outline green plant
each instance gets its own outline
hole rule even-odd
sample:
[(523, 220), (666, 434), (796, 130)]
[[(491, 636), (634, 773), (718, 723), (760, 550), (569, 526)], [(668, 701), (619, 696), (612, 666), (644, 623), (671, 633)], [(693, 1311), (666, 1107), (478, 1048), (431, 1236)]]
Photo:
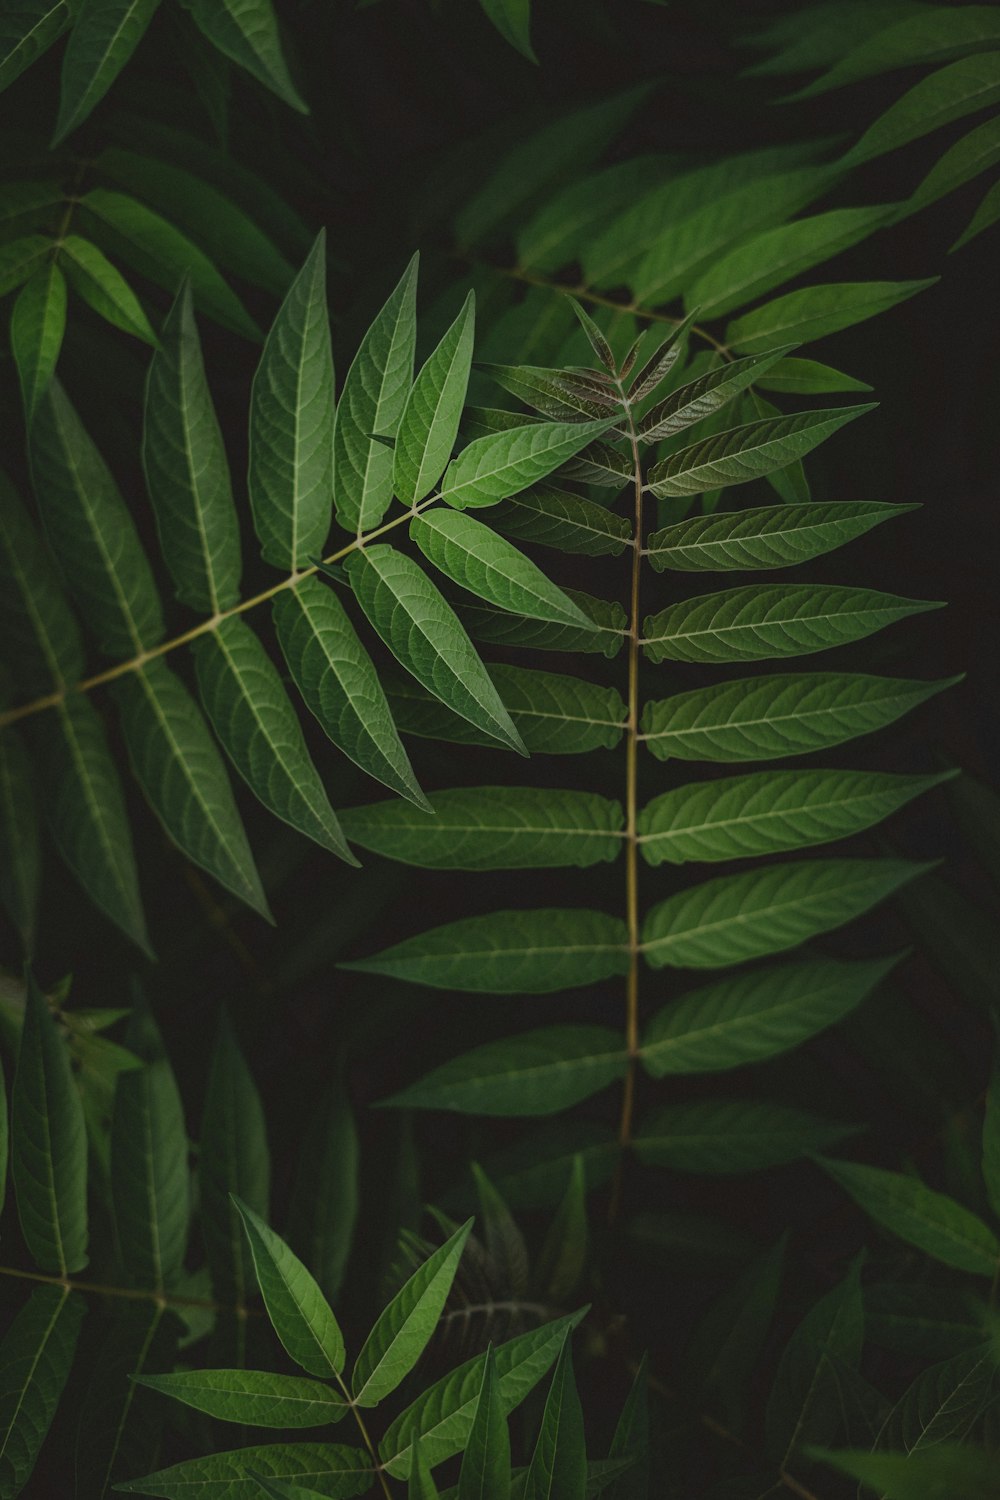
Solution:
[[(980, 1167), (982, 1064), (997, 994), (983, 870), (995, 865), (992, 794), (953, 767), (976, 764), (969, 691), (936, 698), (977, 655), (914, 592), (950, 595), (968, 615), (967, 574), (938, 576), (951, 548), (982, 566), (967, 502), (976, 411), (985, 411), (984, 293), (924, 275), (997, 218), (995, 188), (975, 213), (969, 183), (996, 163), (996, 8), (888, 3), (771, 6), (750, 35), (744, 7), (573, 6), (582, 66), (566, 55), (557, 6), (416, 4), (169, 6), (86, 0), (79, 5), (18, 4), (0, 22), (0, 86), (31, 65), (10, 96), (17, 126), (0, 148), (0, 291), (15, 293), (0, 397), (10, 433), (0, 517), (7, 655), (0, 685), (0, 888), (12, 950), (108, 1007), (79, 1012), (50, 985), (54, 1031), (35, 990), (20, 1043), (21, 986), (4, 980), (5, 1050), (17, 1051), (7, 1292), (42, 1278), (4, 1339), (0, 1493), (71, 1486), (72, 1428), (112, 1434), (75, 1478), (81, 1500), (156, 1467), (207, 1496), (294, 1493), (289, 1477), (239, 1478), (247, 1453), (272, 1448), (259, 1406), (296, 1379), (273, 1365), (231, 1191), (250, 1205), (251, 1240), (305, 1282), (337, 1352), (319, 1376), (341, 1377), (335, 1305), (350, 1345), (469, 1214), (477, 1215), (431, 1343), (400, 1395), (414, 1411), (464, 1357), (466, 1431), (410, 1469), (366, 1442), (322, 1479), (290, 1430), (278, 1446), (316, 1491), (507, 1493), (501, 1351), (558, 1335), (592, 1302), (576, 1342), (587, 1442), (564, 1359), (551, 1388), (573, 1430), (555, 1457), (540, 1394), (511, 1421), (512, 1494), (683, 1500), (840, 1499), (853, 1476), (881, 1495), (995, 1500), (994, 1088)], [(915, 450), (950, 509), (881, 527), (914, 506)], [(228, 1007), (266, 1094), (263, 1105), (228, 1030), (203, 1070), (218, 1005)], [(145, 1379), (225, 1406), (242, 1431), (147, 1391)], [(129, 1012), (131, 967), (139, 967), (179, 1079), (142, 1003)], [(869, 389), (840, 362), (877, 382), (889, 410), (860, 425)], [(189, 1174), (185, 1120), (200, 1116), (201, 1159)], [(89, 1222), (94, 1282), (74, 1270)], [(641, 1446), (649, 1380), (649, 1460), (624, 1463)], [(833, 585), (824, 554), (849, 543)], [(124, 762), (166, 837), (143, 815)], [(738, 77), (744, 43), (764, 56)], [(614, 1411), (643, 1367), (612, 1440)], [(926, 551), (894, 554), (896, 531)], [(797, 91), (767, 109), (785, 74)], [(831, 366), (811, 346), (837, 336)]]

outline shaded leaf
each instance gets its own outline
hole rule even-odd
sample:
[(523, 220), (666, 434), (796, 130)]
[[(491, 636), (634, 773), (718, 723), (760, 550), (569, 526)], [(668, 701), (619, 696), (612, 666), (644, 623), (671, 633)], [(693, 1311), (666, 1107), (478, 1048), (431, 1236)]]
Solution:
[[(37, 805), (30, 759), (25, 744), (14, 729), (0, 730), (0, 841), (6, 852), (0, 864), (0, 900), (11, 921), (19, 932), (25, 953), (30, 956), (33, 945), (41, 877), (41, 854)], [(5, 1183), (6, 1159), (5, 1152), (0, 1164), (0, 1204)], [(6, 1131), (6, 1100), (0, 1102), (0, 1131)]]
[(305, 1443), (254, 1445), (192, 1459), (138, 1479), (119, 1484), (116, 1488), (121, 1492), (158, 1496), (165, 1500), (259, 1500), (260, 1486), (250, 1475), (257, 1472), (274, 1483), (275, 1492), (282, 1495), (319, 1494), (329, 1500), (347, 1500), (370, 1489), (373, 1476), (370, 1457), (363, 1450), (336, 1444)]
[(300, 1148), (298, 1173), (292, 1199), (289, 1238), (315, 1276), (323, 1292), (331, 1302), (338, 1296), (349, 1255), (359, 1210), (360, 1182), (358, 1133), (344, 1083), (339, 1078), (327, 1089)]
[(563, 591), (588, 619), (587, 626), (564, 625), (520, 619), (506, 611), (489, 606), (466, 606), (461, 613), (475, 639), (490, 643), (566, 652), (600, 654), (612, 659), (621, 650), (626, 636), (627, 618), (624, 607), (619, 601), (608, 601), (571, 589)]
[(224, 442), (206, 379), (189, 286), (185, 283), (163, 325), (161, 342), (150, 365), (145, 396), (142, 456), (148, 491), (156, 517), (160, 546), (181, 601), (199, 611), (215, 614), (237, 602), (242, 567), (239, 524), (234, 504)]
[(73, 288), (100, 316), (113, 325), (155, 347), (157, 343), (156, 336), (138, 299), (122, 276), (98, 247), (78, 235), (67, 235), (60, 241), (60, 259), (67, 278)]
[(5, 89), (58, 39), (71, 23), (72, 13), (68, 0), (15, 0), (5, 6), (0, 19), (0, 90)]
[(684, 600), (643, 621), (644, 645), (649, 660), (720, 662), (767, 660), (809, 654), (861, 639), (905, 617), (942, 607), (939, 602), (912, 600), (874, 590), (831, 584), (752, 584)]
[(782, 1465), (806, 1443), (827, 1441), (836, 1431), (839, 1418), (839, 1400), (836, 1378), (829, 1356), (836, 1356), (855, 1369), (860, 1360), (864, 1334), (864, 1311), (860, 1283), (861, 1258), (857, 1258), (845, 1278), (809, 1309), (784, 1349), (767, 1405), (765, 1428), (768, 1452)]
[(494, 511), (491, 522), (495, 529), (524, 541), (555, 548), (560, 551), (590, 556), (620, 555), (627, 545), (631, 534), (629, 519), (580, 496), (543, 484), (511, 498)]
[(66, 321), (66, 285), (62, 273), (54, 261), (35, 273), (24, 286), (17, 299), (11, 317), (10, 335), (12, 352), (18, 372), (27, 426), (31, 424), (38, 401), (47, 389), (59, 357)]
[(456, 869), (547, 868), (569, 865), (583, 867), (615, 859), (621, 850), (624, 813), (619, 804), (590, 793), (496, 786), (434, 792), (425, 813), (393, 800), (345, 811), (342, 821), (348, 839), (386, 857), (425, 868)]
[(71, 1367), (86, 1304), (83, 1298), (61, 1286), (36, 1287), (7, 1329), (0, 1347), (0, 1485), (5, 1496), (16, 1497), (28, 1482), (56, 1411)]
[(546, 993), (598, 981), (628, 971), (627, 934), (623, 920), (596, 911), (548, 909), (500, 912), (463, 919), (403, 941), (370, 958), (342, 966), (360, 971), (384, 974), (433, 987), (483, 993)]
[(559, 1112), (603, 1089), (627, 1072), (627, 1057), (620, 1034), (603, 1027), (575, 1025), (544, 1028), (480, 1046), (438, 1067), (385, 1102), (400, 1108), (446, 1109), (464, 1113), (495, 1116), (537, 1116)]
[(587, 1467), (583, 1416), (573, 1374), (569, 1335), (567, 1335), (554, 1371), (524, 1489), (524, 1500), (583, 1500), (586, 1493)]
[[(511, 1455), (505, 1408), (492, 1345), (486, 1351), (482, 1382), (463, 1457), (456, 1500), (507, 1500), (510, 1491), (511, 1471)], [(419, 1444), (415, 1454), (420, 1455), (422, 1450)]]
[(254, 524), (265, 560), (293, 572), (305, 566), (324, 546), (331, 524), (333, 459), (333, 368), (325, 286), (326, 264), (325, 232), (320, 232), (303, 267), (289, 289), (268, 334), (251, 391), (248, 481)]
[(802, 1158), (853, 1133), (856, 1127), (776, 1103), (731, 1098), (714, 1100), (707, 1099), (662, 1106), (640, 1125), (632, 1145), (641, 1162), (647, 1165), (700, 1174), (721, 1175), (759, 1171)]
[(828, 336), (879, 314), (933, 285), (939, 278), (934, 277), (921, 280), (838, 283), (813, 286), (785, 294), (739, 318), (727, 326), (724, 339), (730, 347), (747, 353), (772, 347), (779, 341), (800, 343)]
[(179, 1091), (170, 1065), (162, 1050), (139, 1068), (123, 1071), (117, 1079), (111, 1128), (111, 1184), (116, 1230), (128, 1279), (140, 1288), (162, 1292), (173, 1284), (182, 1270), (187, 1243), (190, 1208), (187, 1134)]
[(77, 14), (63, 58), (59, 113), (52, 145), (57, 145), (84, 121), (107, 91), (140, 42), (159, 4), (159, 0), (86, 0)]
[(258, 913), (269, 919), (267, 902), (222, 761), (200, 711), (180, 679), (157, 657), (116, 681), (113, 690), (132, 767), (138, 781), (165, 830), (185, 855)]
[(842, 1450), (830, 1452), (821, 1448), (812, 1449), (811, 1454), (876, 1491), (887, 1500), (951, 1500), (959, 1494), (981, 1500), (996, 1500), (1000, 1495), (1000, 1482), (997, 1478), (995, 1454), (979, 1448), (949, 1444), (942, 1444), (930, 1450), (923, 1450), (915, 1456), (898, 1452), (869, 1453), (862, 1451)]
[(691, 518), (651, 534), (645, 548), (654, 570), (717, 571), (732, 569), (777, 568), (800, 563), (839, 547), (889, 519), (917, 508), (913, 505), (891, 505), (878, 502), (841, 502), (763, 507)]
[(208, 40), (227, 57), (249, 73), (284, 102), (299, 113), (308, 114), (309, 110), (294, 85), (282, 49), (278, 21), (271, 0), (212, 0), (189, 0), (188, 7), (196, 23)]
[[(30, 974), (27, 979), (24, 1019), (11, 1098), (11, 1166), (21, 1230), (33, 1262), (41, 1271), (64, 1278), (87, 1265), (88, 1224), (87, 1211), (87, 1149), (83, 1109), (71, 1072), (69, 1052), (60, 1035), (45, 999)], [(54, 1321), (59, 1310), (53, 1303), (48, 1309)]]
[(305, 702), (331, 740), (356, 764), (394, 791), (421, 806), (426, 805), (399, 737), (377, 672), (334, 591), (315, 578), (307, 578), (276, 596), (272, 607), (280, 646), (293, 678)]
[(917, 863), (891, 859), (818, 859), (779, 864), (741, 874), (721, 876), (675, 894), (651, 909), (642, 925), (643, 953), (650, 966), (723, 967), (745, 959), (793, 948), (809, 938), (835, 928), (864, 913), (928, 867)]

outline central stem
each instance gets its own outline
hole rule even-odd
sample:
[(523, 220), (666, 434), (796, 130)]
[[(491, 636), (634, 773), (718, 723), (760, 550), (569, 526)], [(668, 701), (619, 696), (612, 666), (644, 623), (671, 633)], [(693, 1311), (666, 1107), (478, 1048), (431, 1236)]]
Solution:
[(642, 560), (643, 482), (638, 440), (631, 410), (623, 394), (633, 458), (634, 518), (628, 633), (628, 673), (626, 735), (625, 842), (626, 876), (626, 915), (629, 963), (626, 986), (625, 1044), (628, 1057), (618, 1134), (620, 1154), (609, 1207), (609, 1220), (614, 1221), (620, 1208), (625, 1155), (631, 1141), (634, 1112), (639, 1035), (640, 923), (638, 879), (639, 852), (637, 834), (638, 795), (637, 790), (638, 769), (640, 625), (640, 587)]

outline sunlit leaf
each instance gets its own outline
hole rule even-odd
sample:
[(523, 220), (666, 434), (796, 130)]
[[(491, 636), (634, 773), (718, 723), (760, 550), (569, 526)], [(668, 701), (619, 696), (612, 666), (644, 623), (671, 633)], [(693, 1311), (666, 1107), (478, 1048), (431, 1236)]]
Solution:
[(459, 509), (489, 506), (516, 494), (550, 475), (613, 425), (613, 418), (587, 422), (534, 422), (474, 439), (449, 465), (441, 486), (441, 494), (448, 504)]
[(407, 396), (398, 427), (393, 455), (393, 486), (396, 496), (406, 505), (414, 505), (430, 492), (448, 464), (457, 435), (468, 383), (474, 340), (474, 294), (470, 292), (460, 313), (423, 366)]

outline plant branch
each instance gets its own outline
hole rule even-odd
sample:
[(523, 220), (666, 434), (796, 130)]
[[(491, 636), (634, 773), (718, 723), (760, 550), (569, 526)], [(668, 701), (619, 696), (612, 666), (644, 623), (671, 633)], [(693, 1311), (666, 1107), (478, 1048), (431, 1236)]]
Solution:
[[(135, 1301), (151, 1301), (161, 1306), (192, 1307), (218, 1312), (233, 1312), (238, 1310), (210, 1299), (179, 1295), (164, 1291), (141, 1288), (127, 1288), (28, 1271), (0, 1265), (0, 1275), (42, 1284), (59, 1286), (68, 1290)], [(262, 1314), (258, 1310), (244, 1308), (239, 1310), (242, 1317), (258, 1317)]]
[(372, 1461), (383, 1494), (388, 1500), (392, 1500), (392, 1496), (383, 1467), (379, 1463), (377, 1452), (360, 1411), (341, 1375), (337, 1374), (336, 1379), (355, 1420), (366, 1449)]
[[(226, 620), (246, 613), (321, 571), (321, 564), (316, 564), (286, 576), (273, 586), (229, 608), (203, 620), (185, 632), (139, 654), (78, 682), (71, 687), (53, 691), (30, 702), (0, 713), (0, 728), (61, 703), (72, 693), (85, 693), (141, 668), (148, 662), (166, 655), (215, 630)], [(441, 496), (436, 493), (363, 537), (358, 537), (323, 560), (322, 566), (329, 566), (384, 534), (411, 520), (413, 515), (432, 506)]]

